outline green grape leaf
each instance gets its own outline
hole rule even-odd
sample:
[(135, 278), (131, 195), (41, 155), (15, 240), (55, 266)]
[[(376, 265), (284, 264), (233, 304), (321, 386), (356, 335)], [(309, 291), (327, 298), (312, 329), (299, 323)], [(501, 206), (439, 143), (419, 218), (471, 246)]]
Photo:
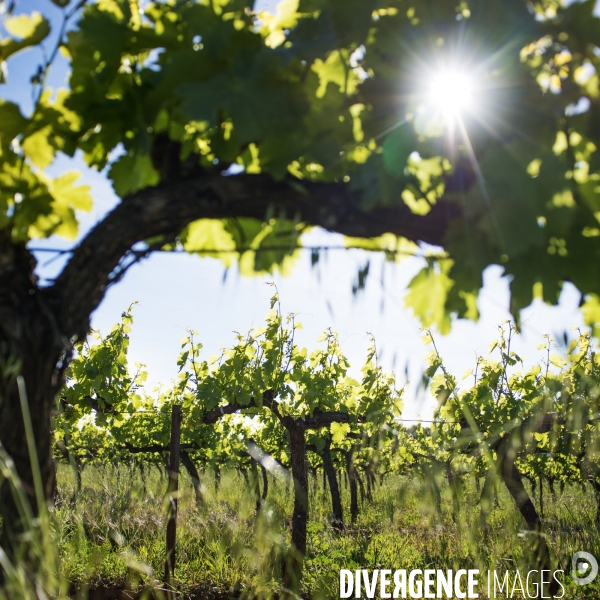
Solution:
[(346, 423), (333, 423), (330, 425), (330, 429), (332, 437), (332, 442), (335, 444), (339, 444), (345, 440), (347, 436), (350, 431), (350, 425)]
[(146, 187), (156, 185), (159, 181), (159, 175), (153, 167), (150, 157), (146, 155), (139, 154), (132, 156), (125, 154), (118, 158), (112, 165), (109, 172), (109, 176), (113, 183), (113, 187), (115, 191), (120, 197), (124, 197)]
[(74, 210), (81, 210), (88, 213), (92, 208), (93, 202), (90, 192), (89, 186), (85, 185), (76, 186), (72, 185), (80, 178), (80, 173), (75, 171), (71, 171), (60, 176), (52, 181), (48, 188), (54, 200), (53, 205), (53, 211), (62, 221), (55, 230), (54, 233), (70, 239), (75, 239), (78, 231), (78, 224)]
[(600, 336), (600, 297), (595, 294), (591, 294), (586, 297), (581, 309), (584, 319), (585, 324), (593, 329), (594, 336)]
[(49, 139), (53, 132), (52, 127), (48, 125), (25, 138), (22, 144), (22, 147), (25, 154), (37, 167), (43, 169), (50, 165), (54, 159), (55, 153), (55, 149)]
[(0, 144), (8, 144), (19, 134), (23, 132), (26, 128), (28, 121), (22, 114), (18, 105), (8, 101), (0, 100)]
[(231, 233), (227, 230), (225, 222), (216, 220), (205, 219), (191, 223), (182, 237), (184, 247), (188, 252), (197, 253), (201, 255), (216, 255), (227, 266), (231, 265), (235, 256), (236, 245)]
[(453, 285), (453, 281), (448, 274), (452, 265), (452, 261), (446, 260), (441, 260), (422, 269), (411, 281), (408, 287), (409, 291), (405, 299), (405, 305), (412, 310), (415, 316), (419, 318), (424, 327), (435, 325), (442, 334), (449, 334), (451, 323), (451, 316), (446, 307), (446, 300), (449, 292)]
[(44, 40), (50, 32), (50, 26), (49, 21), (38, 12), (34, 12), (29, 15), (24, 14), (7, 18), (4, 22), (4, 28), (15, 38), (10, 38), (0, 41), (0, 63), (7, 60), (12, 55), (25, 48), (36, 45)]

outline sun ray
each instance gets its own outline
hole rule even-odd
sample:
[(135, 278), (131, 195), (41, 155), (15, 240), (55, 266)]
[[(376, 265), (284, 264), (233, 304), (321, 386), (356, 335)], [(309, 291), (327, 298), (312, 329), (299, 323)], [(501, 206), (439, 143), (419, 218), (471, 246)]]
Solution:
[(481, 193), (492, 220), (493, 226), (497, 233), (501, 247), (505, 245), (503, 235), (497, 219), (485, 181), (466, 128), (461, 117), (459, 115), (457, 122), (460, 132), (466, 147), (469, 159), (474, 170)]

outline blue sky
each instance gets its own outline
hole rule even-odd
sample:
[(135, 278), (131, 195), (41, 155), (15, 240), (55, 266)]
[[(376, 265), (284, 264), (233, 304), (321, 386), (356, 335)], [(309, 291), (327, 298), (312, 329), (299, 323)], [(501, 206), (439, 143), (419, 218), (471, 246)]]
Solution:
[[(421, 342), (420, 324), (404, 307), (403, 300), (407, 284), (423, 265), (421, 259), (409, 258), (398, 264), (385, 263), (382, 257), (353, 250), (349, 251), (330, 251), (313, 269), (309, 252), (303, 253), (292, 275), (285, 279), (278, 276), (241, 278), (233, 268), (227, 274), (218, 260), (175, 254), (156, 254), (131, 269), (122, 282), (108, 291), (105, 301), (93, 315), (92, 326), (106, 333), (118, 319), (123, 309), (133, 301), (139, 302), (134, 311), (135, 323), (131, 338), (130, 356), (132, 361), (145, 363), (149, 371), (149, 389), (160, 382), (167, 382), (177, 374), (176, 359), (187, 327), (197, 329), (207, 357), (233, 341), (233, 331), (245, 331), (262, 323), (272, 291), (264, 282), (276, 281), (284, 310), (298, 313), (304, 328), (298, 338), (299, 343), (313, 348), (319, 333), (331, 326), (338, 331), (343, 348), (357, 374), (364, 359), (368, 342), (367, 331), (375, 334), (383, 366), (395, 370), (402, 384), (407, 372), (412, 384), (407, 389), (404, 418), (430, 417), (435, 402), (427, 395), (417, 395), (417, 386), (428, 349)], [(456, 321), (449, 336), (437, 336), (438, 345), (451, 371), (459, 376), (474, 365), (475, 353), (486, 354), (491, 341), (497, 337), (497, 325), (508, 318), (508, 283), (499, 267), (491, 267), (485, 273), (485, 284), (478, 303), (482, 318), (477, 322)], [(525, 360), (527, 367), (543, 358), (536, 349), (546, 332), (562, 339), (562, 332), (583, 324), (578, 309), (579, 294), (570, 286), (565, 286), (559, 306), (552, 308), (538, 301), (522, 313), (523, 333), (515, 342), (514, 348)], [(85, 232), (115, 205), (117, 200), (105, 175), (88, 169), (79, 157), (72, 160), (61, 157), (50, 168), (54, 174), (73, 168), (82, 171), (84, 180), (92, 189), (94, 208), (90, 214), (81, 215), (81, 233)], [(0, 85), (0, 97), (18, 101), (26, 111), (29, 104), (29, 78), (39, 60), (34, 52), (26, 52), (9, 62), (9, 85)], [(371, 274), (366, 290), (356, 297), (350, 292), (358, 267), (371, 260)], [(17, 12), (38, 11), (58, 17), (58, 10), (49, 1), (20, 0)], [(50, 260), (52, 255), (39, 252), (39, 275), (49, 279), (60, 270), (63, 259)], [(307, 243), (340, 245), (341, 237), (323, 232), (313, 232)], [(52, 87), (65, 86), (68, 70), (61, 62), (53, 71), (50, 82)], [(57, 238), (32, 243), (35, 247), (68, 248), (73, 243)], [(262, 0), (256, 5), (262, 9), (271, 8), (276, 2)]]

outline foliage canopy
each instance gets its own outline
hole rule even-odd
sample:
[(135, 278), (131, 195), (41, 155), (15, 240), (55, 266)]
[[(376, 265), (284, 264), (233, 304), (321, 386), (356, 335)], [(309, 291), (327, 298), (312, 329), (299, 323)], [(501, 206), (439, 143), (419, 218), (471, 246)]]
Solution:
[[(64, 7), (64, 23), (54, 50), (31, 78), (36, 100), (30, 115), (10, 101), (0, 103), (0, 226), (15, 244), (56, 233), (73, 239), (77, 234), (76, 210), (91, 210), (91, 195), (73, 171), (53, 178), (45, 172), (58, 153), (82, 153), (89, 166), (106, 171), (124, 206), (136, 199), (146, 206), (157, 192), (164, 201), (155, 216), (163, 226), (146, 227), (142, 216), (120, 254), (126, 254), (134, 243), (145, 240), (151, 249), (180, 247), (203, 254), (218, 253), (229, 264), (237, 255), (243, 272), (287, 269), (304, 232), (313, 224), (357, 238), (373, 238), (366, 246), (387, 251), (389, 256), (415, 252), (417, 241), (434, 245), (429, 263), (413, 282), (406, 302), (426, 324), (448, 331), (450, 314), (477, 317), (475, 301), (486, 266), (500, 263), (511, 280), (512, 310), (515, 315), (537, 295), (554, 304), (565, 281), (572, 281), (585, 297), (585, 319), (594, 324), (600, 313), (600, 272), (596, 267), (600, 226), (599, 99), (600, 19), (593, 15), (594, 0), (563, 6), (557, 1), (458, 0), (283, 0), (274, 14), (256, 14), (249, 0), (156, 1), (143, 5), (125, 0), (103, 0)], [(469, 73), (477, 96), (477, 107), (450, 123), (427, 102), (426, 85), (437, 71)], [(0, 45), (3, 77), (10, 77), (10, 56), (48, 43), (50, 20), (36, 12), (7, 17), (4, 26), (9, 35)], [(52, 92), (44, 83), (59, 50), (70, 61), (69, 89)], [(182, 199), (178, 182), (184, 180), (197, 182)]]

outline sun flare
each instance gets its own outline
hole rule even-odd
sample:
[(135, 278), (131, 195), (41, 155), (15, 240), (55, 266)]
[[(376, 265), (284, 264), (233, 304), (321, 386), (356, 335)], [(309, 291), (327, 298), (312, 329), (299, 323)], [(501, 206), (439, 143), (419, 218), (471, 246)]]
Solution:
[(440, 112), (448, 119), (454, 119), (474, 109), (474, 94), (472, 78), (466, 73), (450, 69), (433, 73), (429, 82), (428, 97), (429, 102), (433, 108)]

